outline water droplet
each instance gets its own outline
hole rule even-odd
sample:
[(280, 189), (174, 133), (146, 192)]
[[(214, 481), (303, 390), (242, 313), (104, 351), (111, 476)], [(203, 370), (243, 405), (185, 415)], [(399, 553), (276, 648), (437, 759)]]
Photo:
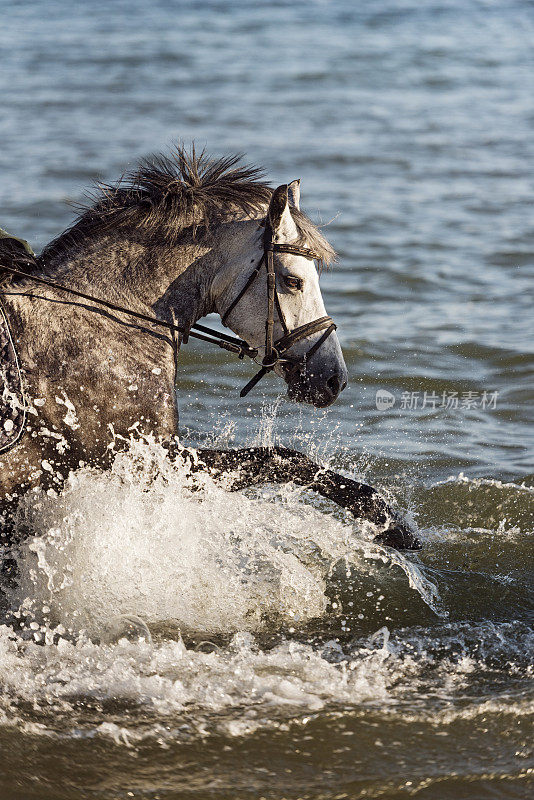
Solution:
[(101, 639), (104, 644), (114, 644), (123, 639), (134, 642), (143, 640), (149, 643), (153, 641), (149, 630), (147, 626), (141, 618), (133, 614), (131, 615), (120, 615), (112, 619), (107, 625)]

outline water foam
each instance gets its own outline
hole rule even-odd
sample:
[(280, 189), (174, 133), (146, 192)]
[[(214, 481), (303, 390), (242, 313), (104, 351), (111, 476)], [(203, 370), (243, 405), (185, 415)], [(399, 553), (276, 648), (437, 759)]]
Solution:
[[(392, 632), (385, 627), (345, 648), (333, 639), (320, 646), (284, 639), (271, 650), (262, 650), (253, 635), (244, 632), (234, 635), (228, 645), (209, 652), (186, 648), (181, 639), (158, 642), (121, 640), (110, 645), (96, 643), (84, 636), (41, 644), (21, 640), (6, 626), (0, 626), (0, 724), (14, 725), (35, 735), (51, 737), (106, 737), (119, 746), (132, 747), (145, 738), (164, 743), (219, 734), (230, 737), (249, 735), (259, 729), (277, 727), (291, 720), (305, 726), (317, 713), (344, 713), (349, 709), (366, 709), (366, 713), (411, 722), (428, 722), (442, 726), (484, 715), (497, 719), (509, 714), (526, 717), (532, 713), (532, 704), (521, 689), (510, 694), (510, 683), (500, 686), (495, 660), (523, 686), (525, 678), (524, 626), (446, 625), (432, 634), (426, 628)], [(113, 703), (111, 716), (104, 711), (110, 699)]]
[[(209, 653), (186, 649), (181, 640), (168, 640), (158, 643), (120, 641), (112, 645), (97, 644), (82, 636), (76, 642), (60, 639), (57, 645), (18, 641), (7, 627), (0, 625), (0, 674), (3, 690), (0, 705), (3, 724), (20, 724), (26, 721), (23, 706), (30, 703), (34, 713), (41, 711), (42, 735), (70, 735), (73, 724), (79, 735), (103, 734), (128, 747), (130, 738), (163, 735), (185, 737), (221, 732), (231, 736), (242, 735), (274, 723), (282, 717), (315, 713), (334, 703), (388, 702), (388, 676), (383, 664), (390, 654), (380, 643), (366, 658), (351, 662), (328, 659), (329, 644), (323, 651), (301, 643), (285, 641), (269, 651), (261, 651), (250, 634), (236, 634), (226, 648)], [(102, 724), (101, 704), (111, 698), (128, 707), (124, 726), (107, 720)], [(142, 714), (153, 714), (147, 730), (135, 713), (137, 708)], [(167, 727), (171, 717), (179, 730)]]
[(511, 490), (519, 492), (524, 492), (530, 494), (534, 494), (534, 487), (528, 485), (524, 483), (508, 482), (504, 482), (500, 480), (491, 478), (473, 478), (465, 475), (463, 471), (456, 475), (451, 475), (445, 479), (436, 481), (430, 484), (430, 488), (452, 484), (461, 484), (475, 487), (481, 487), (486, 486), (506, 490)]

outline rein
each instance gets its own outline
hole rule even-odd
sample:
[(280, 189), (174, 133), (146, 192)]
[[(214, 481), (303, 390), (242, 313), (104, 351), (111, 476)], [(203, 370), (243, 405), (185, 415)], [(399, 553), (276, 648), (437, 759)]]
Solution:
[[(238, 338), (222, 333), (203, 325), (196, 323), (188, 329), (181, 327), (162, 319), (141, 313), (125, 307), (66, 286), (50, 280), (42, 278), (12, 267), (0, 265), (0, 271), (6, 271), (16, 276), (26, 278), (49, 287), (89, 301), (100, 306), (167, 329), (171, 331), (181, 333), (183, 337), (182, 341), (186, 344), (189, 337), (194, 337), (216, 345), (243, 358), (247, 356), (253, 359), (258, 356), (258, 350), (249, 346), (246, 342)], [(39, 298), (47, 300), (52, 298)]]
[[(242, 289), (230, 304), (221, 318), (223, 326), (230, 314), (254, 282), (264, 264), (267, 271), (267, 308), (265, 342), (265, 354), (259, 371), (240, 392), (240, 397), (246, 396), (265, 374), (273, 369), (279, 363), (287, 364), (290, 373), (303, 368), (306, 362), (337, 327), (328, 315), (289, 330), (284, 317), (276, 287), (276, 275), (274, 267), (274, 252), (281, 252), (299, 255), (311, 260), (320, 258), (311, 250), (288, 244), (273, 242), (270, 227), (266, 226), (264, 238), (264, 251), (260, 261)], [(250, 346), (246, 341), (197, 323), (185, 328), (156, 317), (144, 314), (45, 278), (39, 277), (13, 267), (0, 265), (0, 270), (35, 282), (88, 301), (102, 307), (169, 330), (182, 335), (182, 342), (186, 345), (190, 336), (215, 345), (227, 351), (236, 354), (241, 360), (246, 356), (255, 361), (258, 356), (258, 349)], [(323, 334), (300, 359), (289, 358), (285, 355), (294, 344), (322, 330)], [(284, 332), (282, 337), (274, 342), (274, 316), (275, 308)], [(49, 300), (53, 298), (39, 298)]]

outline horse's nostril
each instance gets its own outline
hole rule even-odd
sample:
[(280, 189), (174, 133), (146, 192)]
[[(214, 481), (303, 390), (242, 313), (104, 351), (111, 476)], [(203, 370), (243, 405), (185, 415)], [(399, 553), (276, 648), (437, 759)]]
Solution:
[(337, 396), (343, 388), (345, 388), (346, 382), (342, 385), (339, 377), (337, 374), (330, 377), (327, 381), (327, 385), (333, 396)]

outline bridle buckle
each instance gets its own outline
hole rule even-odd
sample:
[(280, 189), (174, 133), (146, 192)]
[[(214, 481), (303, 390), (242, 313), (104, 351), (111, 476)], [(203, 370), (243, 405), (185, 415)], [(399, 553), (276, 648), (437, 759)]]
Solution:
[(270, 355), (263, 358), (262, 362), (262, 366), (269, 370), (273, 369), (280, 360), (280, 356), (277, 351), (275, 347), (273, 347)]

